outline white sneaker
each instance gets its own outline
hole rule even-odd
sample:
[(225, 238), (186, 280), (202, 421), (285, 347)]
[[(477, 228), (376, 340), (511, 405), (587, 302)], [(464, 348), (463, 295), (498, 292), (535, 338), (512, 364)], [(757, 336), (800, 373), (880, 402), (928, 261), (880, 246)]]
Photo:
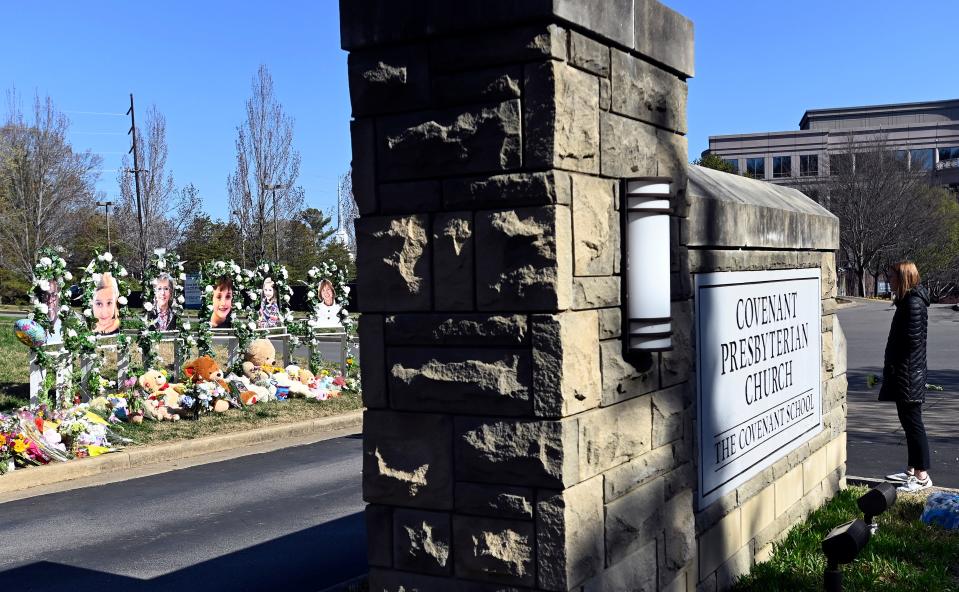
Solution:
[(906, 493), (915, 493), (931, 487), (932, 485), (931, 477), (927, 475), (926, 479), (922, 480), (918, 479), (914, 476), (910, 476), (904, 485), (897, 487), (898, 491)]
[(905, 482), (910, 478), (914, 476), (914, 472), (904, 472), (887, 475), (885, 478), (890, 481)]

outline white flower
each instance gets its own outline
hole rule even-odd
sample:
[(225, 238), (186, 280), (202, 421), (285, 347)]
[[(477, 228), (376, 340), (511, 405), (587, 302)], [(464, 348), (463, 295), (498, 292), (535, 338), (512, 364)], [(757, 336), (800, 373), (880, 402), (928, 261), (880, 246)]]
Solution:
[(214, 266), (218, 269), (225, 269), (225, 262), (221, 261), (217, 261)]
[(288, 277), (288, 272), (286, 268), (284, 267), (281, 268), (281, 273), (284, 279), (287, 279)]
[(234, 303), (233, 308), (236, 310), (240, 310), (243, 308), (241, 304), (237, 303)]
[(269, 270), (269, 266), (266, 264), (262, 264), (260, 267), (261, 271), (266, 272), (270, 271)]
[(112, 254), (110, 252), (106, 252), (101, 255), (101, 259), (107, 262), (112, 262), (113, 258)]
[(42, 257), (40, 260), (40, 264), (45, 266), (49, 266), (53, 263), (50, 257)]
[(177, 302), (181, 304), (183, 304), (185, 301), (184, 295), (183, 297), (182, 295), (177, 297)]
[(186, 279), (186, 275), (185, 273), (181, 273), (179, 274), (179, 278), (181, 281), (185, 281)]
[(345, 285), (342, 288), (344, 294), (349, 294), (350, 292), (350, 287)]
[(307, 296), (310, 300), (311, 299), (315, 298), (316, 295), (314, 291), (312, 291), (312, 290), (308, 292)]
[(315, 268), (311, 268), (308, 272), (308, 276), (311, 278), (315, 277), (317, 272), (317, 269)]
[(87, 335), (86, 340), (91, 343), (94, 343), (96, 339), (93, 335)]
[(238, 265), (234, 264), (233, 264), (231, 268), (232, 273), (236, 275), (241, 274), (242, 270)]
[(117, 300), (117, 302), (121, 305), (126, 305), (128, 301), (126, 297), (124, 296), (120, 296)]
[(90, 318), (93, 316), (92, 311), (91, 309), (85, 309), (83, 312), (84, 316)]
[(71, 308), (67, 305), (61, 305), (60, 307), (60, 311), (63, 312), (68, 312), (70, 309)]
[(208, 284), (205, 288), (205, 292), (208, 293), (212, 293), (213, 291), (213, 286), (209, 285)]
[(119, 274), (121, 277), (125, 277), (129, 274), (128, 273), (126, 269), (121, 267), (119, 273)]
[(45, 292), (49, 292), (50, 290), (50, 282), (46, 279), (41, 279), (38, 283), (39, 289)]
[(40, 303), (36, 305), (37, 310), (44, 314), (48, 314), (49, 310), (48, 305), (43, 303)]
[(249, 270), (244, 270), (244, 275), (248, 278), (252, 278), (254, 275), (253, 271)]
[(159, 259), (156, 263), (158, 269), (165, 269), (166, 267), (166, 263), (163, 259)]
[(188, 322), (184, 322), (183, 325), (183, 329), (187, 331), (189, 331), (191, 328), (191, 324)]
[(147, 312), (152, 311), (154, 307), (153, 303), (149, 302), (144, 302), (143, 305), (144, 310), (149, 311)]
[(162, 257), (166, 252), (165, 248), (156, 248), (158, 249), (154, 249), (153, 253), (158, 256)]
[(249, 294), (251, 300), (257, 300), (258, 298), (258, 294), (254, 292), (251, 292), (250, 295)]
[(63, 276), (65, 280), (69, 281), (73, 279), (71, 272), (67, 271), (66, 271)]
[(283, 296), (284, 301), (289, 302), (290, 300), (290, 295), (286, 294), (285, 293), (284, 298)]
[(75, 330), (73, 329), (68, 329), (67, 334), (68, 337), (71, 338), (76, 338), (77, 336), (77, 334)]
[(336, 270), (337, 272), (337, 267), (334, 263), (331, 267), (331, 270), (335, 272)]
[(251, 322), (247, 324), (248, 328), (250, 331), (256, 330), (256, 324), (252, 322)]
[(85, 269), (85, 270), (87, 273), (91, 273), (92, 272), (94, 268), (93, 262), (92, 260)]
[(100, 283), (102, 278), (102, 274), (100, 273), (94, 273), (91, 278), (93, 282), (95, 285)]

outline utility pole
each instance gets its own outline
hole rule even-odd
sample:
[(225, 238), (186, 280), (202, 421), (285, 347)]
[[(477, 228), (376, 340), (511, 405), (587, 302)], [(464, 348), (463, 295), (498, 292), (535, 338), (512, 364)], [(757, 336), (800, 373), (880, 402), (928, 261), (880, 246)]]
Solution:
[(107, 251), (112, 252), (111, 242), (110, 225), (110, 207), (115, 203), (112, 201), (96, 201), (96, 206), (105, 208), (107, 231), (108, 246)]
[(265, 184), (261, 187), (265, 190), (272, 190), (272, 198), (274, 226), (275, 250), (274, 261), (278, 263), (279, 261), (279, 243), (278, 224), (276, 190), (280, 189), (280, 190), (288, 188), (288, 185), (276, 184)]
[(136, 130), (135, 123), (134, 101), (133, 94), (130, 92), (130, 106), (127, 113), (131, 118), (131, 127), (127, 134), (132, 134), (132, 145), (130, 151), (133, 155), (134, 168), (128, 171), (134, 175), (139, 233), (138, 246), (141, 262), (141, 270), (146, 270), (146, 255), (143, 214), (142, 207), (139, 177), (139, 173), (144, 171), (139, 168)]

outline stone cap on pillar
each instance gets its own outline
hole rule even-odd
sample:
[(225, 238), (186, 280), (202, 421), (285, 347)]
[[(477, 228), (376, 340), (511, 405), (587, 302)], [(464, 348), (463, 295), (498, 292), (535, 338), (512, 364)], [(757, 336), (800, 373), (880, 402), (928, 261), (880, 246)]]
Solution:
[(690, 20), (656, 0), (352, 0), (340, 0), (341, 44), (343, 49), (351, 51), (371, 46), (406, 42), (422, 38), (474, 31), (509, 25), (562, 22), (603, 38), (626, 49), (644, 55), (686, 78), (694, 76), (693, 51), (693, 25)]
[(689, 202), (689, 247), (795, 249), (833, 251), (839, 248), (839, 220), (834, 214), (799, 190), (695, 165), (688, 165), (687, 198)]

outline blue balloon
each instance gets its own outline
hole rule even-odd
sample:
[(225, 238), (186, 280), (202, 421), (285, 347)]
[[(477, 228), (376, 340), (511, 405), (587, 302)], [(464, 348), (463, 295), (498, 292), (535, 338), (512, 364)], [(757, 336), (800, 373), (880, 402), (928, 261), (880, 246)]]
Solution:
[(14, 327), (17, 338), (23, 343), (29, 347), (38, 347), (44, 345), (47, 339), (46, 332), (40, 324), (31, 319), (20, 319), (15, 322)]

